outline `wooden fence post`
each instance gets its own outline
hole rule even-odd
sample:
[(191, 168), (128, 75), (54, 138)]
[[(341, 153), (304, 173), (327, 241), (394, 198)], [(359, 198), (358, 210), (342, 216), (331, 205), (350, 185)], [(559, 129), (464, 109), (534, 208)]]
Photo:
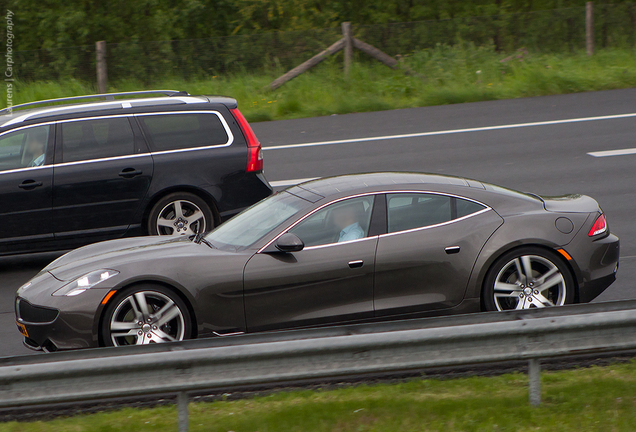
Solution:
[(351, 32), (351, 22), (342, 22), (342, 30), (344, 42), (344, 72), (346, 77), (348, 77), (351, 64), (352, 64), (353, 48), (353, 44)]
[(587, 55), (590, 56), (594, 53), (594, 27), (593, 4), (592, 0), (586, 3), (586, 47)]
[(270, 90), (274, 90), (290, 80), (306, 71), (312, 67), (318, 64), (330, 55), (335, 53), (344, 48), (344, 40), (340, 39), (323, 51), (275, 80), (269, 85)]
[(107, 74), (106, 51), (106, 41), (97, 41), (96, 44), (96, 63), (97, 81), (98, 93), (102, 94), (107, 92)]

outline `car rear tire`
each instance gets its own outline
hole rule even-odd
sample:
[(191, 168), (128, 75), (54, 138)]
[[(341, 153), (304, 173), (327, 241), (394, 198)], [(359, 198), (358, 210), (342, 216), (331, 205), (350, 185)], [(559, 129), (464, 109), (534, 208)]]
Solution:
[(575, 296), (575, 286), (574, 279), (570, 270), (562, 258), (552, 251), (538, 247), (524, 247), (509, 252), (500, 257), (489, 270), (485, 279), (483, 293), (483, 303), (486, 310), (491, 311), (538, 308), (563, 305), (573, 303)]
[(212, 211), (207, 203), (201, 198), (194, 194), (186, 192), (175, 192), (167, 195), (161, 199), (154, 205), (149, 214), (148, 225), (148, 233), (151, 235), (173, 236), (184, 235), (188, 236), (209, 231), (214, 227), (214, 220)]
[(192, 338), (192, 325), (191, 316), (185, 303), (176, 293), (169, 289), (160, 285), (142, 284), (124, 290), (116, 295), (109, 303), (104, 313), (101, 332), (103, 344), (107, 346), (141, 345), (155, 343), (161, 343), (185, 340)]

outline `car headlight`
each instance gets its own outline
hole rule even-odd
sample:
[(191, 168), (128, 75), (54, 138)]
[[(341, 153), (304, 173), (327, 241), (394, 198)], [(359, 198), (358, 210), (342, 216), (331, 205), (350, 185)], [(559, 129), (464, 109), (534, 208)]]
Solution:
[(86, 274), (75, 279), (53, 293), (54, 296), (75, 296), (80, 294), (102, 282), (115, 276), (120, 273), (117, 270), (101, 269)]

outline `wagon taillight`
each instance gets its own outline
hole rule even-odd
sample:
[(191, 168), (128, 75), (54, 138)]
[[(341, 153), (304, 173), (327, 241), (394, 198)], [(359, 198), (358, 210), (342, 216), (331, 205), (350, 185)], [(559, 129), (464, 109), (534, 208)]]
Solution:
[(259, 172), (263, 170), (263, 161), (261, 145), (251, 127), (243, 115), (238, 108), (235, 108), (230, 110), (238, 124), (246, 140), (248, 148), (247, 172)]

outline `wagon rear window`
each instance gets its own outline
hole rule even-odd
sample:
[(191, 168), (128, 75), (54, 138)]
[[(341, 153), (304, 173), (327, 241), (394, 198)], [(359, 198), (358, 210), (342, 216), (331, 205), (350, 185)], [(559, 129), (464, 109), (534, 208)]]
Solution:
[(155, 152), (220, 145), (228, 143), (228, 135), (224, 126), (218, 116), (213, 113), (181, 113), (177, 114), (162, 114), (137, 116), (150, 142), (151, 149)]

